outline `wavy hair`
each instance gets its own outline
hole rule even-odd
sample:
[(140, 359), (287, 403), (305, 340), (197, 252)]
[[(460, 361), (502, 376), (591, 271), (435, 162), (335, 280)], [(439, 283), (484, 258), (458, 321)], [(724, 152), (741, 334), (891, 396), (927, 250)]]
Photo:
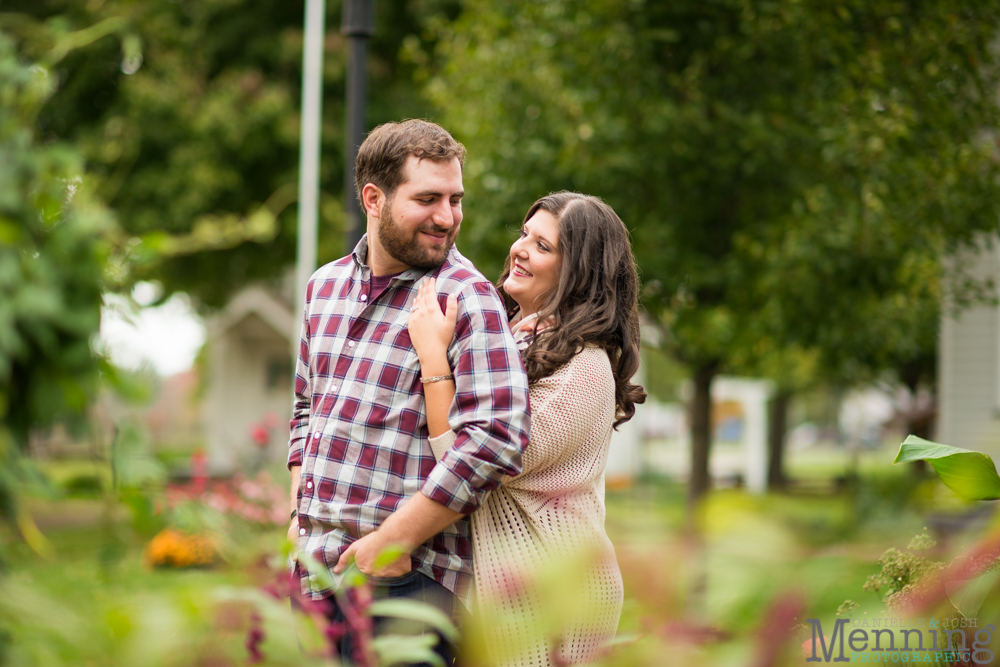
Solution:
[[(549, 194), (535, 202), (525, 216), (525, 223), (540, 210), (545, 210), (558, 220), (558, 248), (562, 262), (556, 289), (543, 296), (544, 301), (538, 309), (539, 321), (548, 317), (553, 325), (538, 330), (522, 356), (530, 383), (551, 375), (570, 360), (587, 344), (595, 344), (606, 351), (610, 360), (615, 381), (616, 429), (635, 414), (635, 404), (645, 402), (646, 394), (642, 386), (633, 384), (631, 380), (639, 367), (640, 331), (638, 312), (639, 279), (627, 228), (610, 206), (597, 197), (566, 191)], [(510, 318), (517, 314), (519, 307), (502, 288), (512, 269), (509, 255), (497, 284)]]

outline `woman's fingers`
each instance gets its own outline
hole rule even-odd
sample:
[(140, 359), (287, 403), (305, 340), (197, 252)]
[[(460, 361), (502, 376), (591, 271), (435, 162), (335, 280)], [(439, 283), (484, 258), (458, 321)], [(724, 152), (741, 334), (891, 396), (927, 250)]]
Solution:
[(448, 294), (445, 315), (445, 319), (452, 329), (456, 326), (458, 309), (458, 300), (456, 295)]
[(437, 302), (436, 280), (434, 278), (430, 278), (425, 284), (424, 297), (424, 303), (429, 308)]
[(421, 284), (418, 294), (418, 299), (422, 308), (429, 308), (435, 299), (434, 296), (436, 292), (433, 277)]
[(415, 324), (423, 320), (427, 313), (426, 291), (426, 280), (418, 286), (417, 293), (412, 304), (408, 322), (411, 327)]
[(417, 295), (414, 301), (415, 306), (418, 308), (418, 312), (423, 310), (423, 317), (434, 316), (440, 309), (438, 305), (438, 311), (432, 310), (432, 307), (437, 306), (436, 289), (436, 281), (432, 278), (428, 278), (419, 285)]

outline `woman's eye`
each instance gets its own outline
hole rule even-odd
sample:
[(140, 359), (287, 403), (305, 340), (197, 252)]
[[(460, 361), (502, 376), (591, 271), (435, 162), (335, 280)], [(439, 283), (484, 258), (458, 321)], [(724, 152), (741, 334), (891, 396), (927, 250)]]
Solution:
[(521, 229), (519, 233), (519, 237), (522, 238), (524, 238), (527, 234), (525, 230), (523, 229)]
[(543, 251), (548, 252), (548, 249), (546, 245), (541, 243), (539, 243), (538, 246), (539, 249)]

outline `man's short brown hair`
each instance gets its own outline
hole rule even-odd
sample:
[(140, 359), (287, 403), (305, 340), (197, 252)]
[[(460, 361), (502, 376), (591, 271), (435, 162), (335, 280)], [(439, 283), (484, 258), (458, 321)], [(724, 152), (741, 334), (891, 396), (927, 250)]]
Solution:
[(366, 183), (372, 183), (382, 190), (387, 198), (391, 198), (396, 189), (403, 181), (403, 168), (409, 156), (438, 161), (457, 159), (464, 166), (465, 147), (440, 126), (428, 121), (411, 119), (396, 123), (385, 123), (372, 130), (359, 149), (356, 161), (356, 194), (363, 210), (362, 191)]

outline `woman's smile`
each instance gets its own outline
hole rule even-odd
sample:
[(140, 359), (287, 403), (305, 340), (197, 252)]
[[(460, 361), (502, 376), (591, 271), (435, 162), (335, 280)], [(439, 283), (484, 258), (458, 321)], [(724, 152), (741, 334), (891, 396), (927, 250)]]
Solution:
[(519, 263), (515, 262), (514, 265), (514, 271), (511, 273), (520, 277), (530, 277), (533, 275), (523, 268)]

